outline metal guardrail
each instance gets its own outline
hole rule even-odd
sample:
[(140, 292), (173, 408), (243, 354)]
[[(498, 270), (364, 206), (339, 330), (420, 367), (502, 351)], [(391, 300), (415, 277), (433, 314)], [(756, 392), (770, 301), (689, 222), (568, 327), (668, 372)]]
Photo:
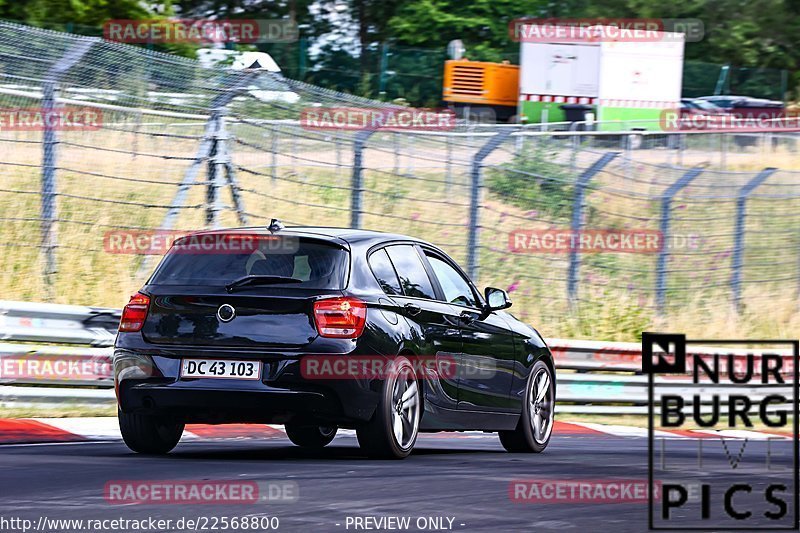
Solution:
[[(22, 302), (0, 301), (0, 340), (13, 342), (0, 342), (0, 406), (113, 406), (115, 400), (113, 390), (112, 347), (120, 310)], [(558, 367), (558, 411), (565, 413), (596, 414), (646, 414), (648, 377), (641, 374), (641, 348), (640, 344), (557, 339), (549, 339), (548, 343)], [(689, 388), (690, 380), (657, 378), (655, 387), (666, 387), (675, 394), (690, 398), (694, 395), (732, 386), (723, 384)], [(745, 352), (741, 350), (697, 347), (690, 350), (691, 354), (699, 354), (705, 360), (710, 360), (713, 354), (729, 355), (737, 373), (745, 362)], [(790, 386), (778, 388), (749, 384), (736, 390), (756, 401), (768, 394), (781, 393), (788, 398), (793, 397)], [(790, 376), (793, 371), (793, 359), (788, 352), (780, 352), (784, 363), (783, 371)], [(703, 405), (700, 411), (707, 412), (711, 406)]]
[(28, 341), (52, 343), (85, 344), (92, 346), (113, 346), (117, 326), (122, 311), (113, 309), (53, 304), (4, 301), (0, 301), (0, 341)]

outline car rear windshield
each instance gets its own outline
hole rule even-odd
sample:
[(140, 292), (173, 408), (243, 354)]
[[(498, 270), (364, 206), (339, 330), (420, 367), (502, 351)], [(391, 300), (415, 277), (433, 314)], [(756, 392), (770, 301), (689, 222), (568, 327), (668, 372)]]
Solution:
[(193, 285), (224, 286), (245, 276), (277, 276), (295, 279), (282, 283), (275, 280), (267, 286), (291, 286), (300, 288), (343, 289), (346, 280), (349, 252), (336, 245), (314, 239), (267, 235), (221, 234), (208, 234), (185, 237), (176, 241), (167, 253), (149, 281), (150, 285)]

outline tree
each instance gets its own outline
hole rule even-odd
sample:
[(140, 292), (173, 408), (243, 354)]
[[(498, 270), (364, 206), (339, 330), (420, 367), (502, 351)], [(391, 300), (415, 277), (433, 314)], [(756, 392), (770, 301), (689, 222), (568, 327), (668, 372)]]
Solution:
[(397, 43), (421, 47), (435, 47), (443, 50), (450, 40), (460, 39), (466, 44), (467, 54), (470, 59), (496, 61), (518, 55), (519, 43), (514, 42), (509, 36), (509, 25), (516, 19), (526, 17), (541, 17), (554, 16), (553, 9), (547, 0), (477, 0), (470, 2), (459, 0), (416, 0), (404, 4), (390, 22), (390, 28)]
[[(112, 2), (105, 0), (32, 0), (23, 2), (16, 0), (0, 0), (0, 18), (13, 20), (36, 26), (44, 26), (56, 24), (99, 27), (109, 19), (141, 19), (152, 18), (155, 14), (146, 9), (143, 4), (137, 0), (116, 0)], [(163, 5), (169, 10), (169, 2)]]

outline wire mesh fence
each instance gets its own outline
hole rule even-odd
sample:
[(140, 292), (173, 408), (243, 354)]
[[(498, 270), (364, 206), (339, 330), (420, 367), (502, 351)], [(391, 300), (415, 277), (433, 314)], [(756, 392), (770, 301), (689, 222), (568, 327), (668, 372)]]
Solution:
[[(511, 311), (554, 336), (585, 336), (626, 339), (653, 326), (700, 327), (710, 315), (752, 317), (753, 332), (780, 333), (791, 322), (800, 289), (800, 186), (796, 171), (798, 137), (794, 134), (731, 134), (581, 131), (575, 124), (526, 126), (457, 124), (446, 131), (320, 129), (298, 120), (304, 110), (331, 107), (396, 109), (388, 104), (326, 90), (270, 72), (201, 67), (197, 62), (103, 41), (0, 22), (0, 103), (6, 123), (0, 129), (0, 284), (4, 299), (41, 300), (120, 307), (148, 276), (163, 248), (154, 247), (154, 232), (265, 224), (275, 217), (290, 225), (351, 226), (409, 234), (439, 245), (466, 267), (479, 284), (507, 288), (515, 304)], [(103, 119), (95, 128), (9, 127), (9, 111), (71, 108), (93, 111)]]

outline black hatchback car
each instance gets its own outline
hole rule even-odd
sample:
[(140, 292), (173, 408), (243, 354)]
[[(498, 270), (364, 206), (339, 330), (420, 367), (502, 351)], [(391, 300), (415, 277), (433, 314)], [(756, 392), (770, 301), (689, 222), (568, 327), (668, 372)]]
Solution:
[(355, 429), (360, 446), (369, 456), (401, 458), (410, 454), (419, 432), (479, 430), (497, 432), (504, 447), (511, 452), (542, 452), (549, 442), (554, 418), (555, 378), (553, 357), (539, 333), (503, 310), (512, 305), (503, 289), (487, 288), (482, 295), (455, 262), (434, 245), (407, 236), (340, 228), (302, 227), (283, 228), (277, 221), (268, 228), (246, 228), (201, 232), (177, 239), (148, 281), (124, 309), (113, 353), (119, 422), (124, 442), (135, 452), (165, 454), (179, 442), (185, 423), (283, 423), (292, 442), (305, 447), (325, 447), (340, 428)]

